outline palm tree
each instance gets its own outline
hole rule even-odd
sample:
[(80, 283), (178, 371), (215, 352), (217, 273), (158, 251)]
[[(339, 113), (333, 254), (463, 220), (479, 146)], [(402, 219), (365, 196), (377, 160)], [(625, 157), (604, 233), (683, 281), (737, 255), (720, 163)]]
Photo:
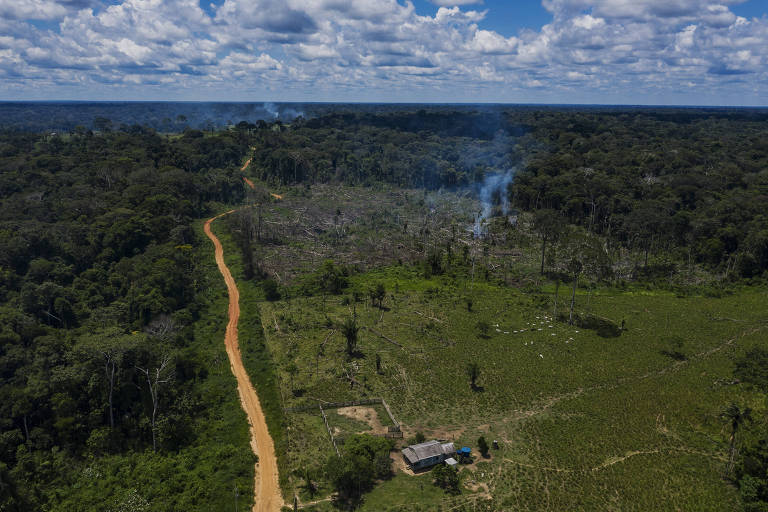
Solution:
[(359, 326), (358, 327), (354, 318), (348, 317), (340, 327), (340, 329), (346, 340), (346, 353), (351, 357), (355, 351), (357, 346)]
[(738, 406), (737, 404), (732, 402), (724, 411), (721, 416), (731, 423), (731, 429), (729, 458), (728, 466), (725, 473), (729, 475), (732, 470), (736, 453), (736, 437), (739, 430), (742, 425), (752, 420), (751, 413), (751, 409), (747, 407), (743, 409)]

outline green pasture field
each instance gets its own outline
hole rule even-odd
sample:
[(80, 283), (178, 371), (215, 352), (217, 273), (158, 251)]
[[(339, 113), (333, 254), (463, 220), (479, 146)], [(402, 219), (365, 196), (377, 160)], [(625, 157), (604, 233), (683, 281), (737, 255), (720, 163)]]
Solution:
[[(477, 279), (441, 276), (425, 279), (419, 268), (397, 264), (350, 277), (350, 287), (342, 296), (300, 297), (261, 305), (261, 317), (269, 349), (280, 376), (281, 392), (286, 407), (376, 397), (386, 399), (408, 438), (420, 430), (429, 438), (441, 438), (474, 448), (477, 462), (462, 469), (463, 496), (491, 497), (495, 510), (732, 510), (738, 505), (738, 491), (724, 478), (729, 430), (720, 413), (730, 401), (746, 404), (762, 414), (766, 407), (755, 393), (732, 381), (733, 360), (755, 345), (766, 345), (766, 290), (746, 288), (721, 298), (679, 295), (661, 291), (577, 290), (577, 310), (604, 317), (626, 328), (619, 337), (609, 338), (552, 319), (553, 290), (539, 295)], [(294, 472), (307, 465), (317, 470), (333, 450), (319, 414), (310, 412), (287, 414), (289, 437), (288, 465)], [(431, 488), (422, 492), (412, 481), (431, 481), (429, 476), (414, 477), (399, 473), (367, 496), (365, 505), (434, 510), (448, 496)], [(354, 315), (360, 327), (358, 353), (349, 359), (337, 324)], [(477, 457), (476, 440), (480, 434), (501, 444), (488, 461)], [(388, 291), (382, 308), (371, 305), (366, 291), (382, 282)], [(475, 391), (470, 387), (465, 365), (476, 361), (481, 370)], [(565, 312), (570, 298), (570, 287), (561, 286), (558, 309)], [(490, 326), (485, 336), (478, 327), (478, 321)], [(350, 298), (355, 290), (364, 297), (359, 303)], [(287, 371), (292, 362), (298, 369), (291, 379)], [(381, 372), (376, 373), (376, 355), (381, 359)], [(672, 345), (680, 354), (670, 356)], [(470, 312), (466, 297), (473, 299)]]

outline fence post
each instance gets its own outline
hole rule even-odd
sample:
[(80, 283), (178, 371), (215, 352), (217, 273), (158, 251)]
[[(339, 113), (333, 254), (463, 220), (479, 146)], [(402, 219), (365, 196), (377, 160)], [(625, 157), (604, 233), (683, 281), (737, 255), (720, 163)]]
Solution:
[(400, 426), (399, 422), (395, 419), (388, 405), (384, 399), (381, 399), (381, 402), (385, 409), (388, 415), (398, 431), (400, 430)]
[(330, 436), (333, 446), (338, 457), (340, 457), (340, 453), (337, 446), (331, 429), (330, 428), (327, 418), (324, 411), (322, 407), (322, 405), (319, 406), (326, 427)]

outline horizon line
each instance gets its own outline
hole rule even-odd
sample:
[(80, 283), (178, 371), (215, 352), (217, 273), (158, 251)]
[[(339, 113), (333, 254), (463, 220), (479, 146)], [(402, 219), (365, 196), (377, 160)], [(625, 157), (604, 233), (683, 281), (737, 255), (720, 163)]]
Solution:
[(61, 99), (38, 100), (28, 99), (0, 99), (0, 104), (22, 104), (27, 103), (50, 104), (60, 104), (64, 103), (77, 104), (145, 104), (149, 103), (208, 104), (262, 104), (331, 105), (405, 105), (414, 106), (418, 105), (437, 106), (473, 106), (477, 105), (488, 106), (570, 107), (611, 107), (634, 108), (707, 108), (721, 109), (725, 108), (748, 109), (768, 109), (768, 105), (689, 104), (685, 104), (603, 103), (548, 103), (532, 102), (528, 103), (520, 102), (466, 102), (456, 101), (452, 102), (372, 101), (308, 101), (252, 100), (243, 101), (225, 100), (123, 100), (83, 100)]

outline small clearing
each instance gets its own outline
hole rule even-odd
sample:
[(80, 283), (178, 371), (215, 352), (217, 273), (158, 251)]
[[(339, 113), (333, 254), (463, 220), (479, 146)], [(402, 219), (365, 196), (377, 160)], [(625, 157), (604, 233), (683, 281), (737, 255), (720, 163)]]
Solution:
[(337, 408), (336, 411), (339, 414), (361, 422), (366, 423), (372, 428), (372, 434), (382, 434), (387, 432), (387, 427), (381, 423), (377, 412), (373, 407), (356, 406)]

